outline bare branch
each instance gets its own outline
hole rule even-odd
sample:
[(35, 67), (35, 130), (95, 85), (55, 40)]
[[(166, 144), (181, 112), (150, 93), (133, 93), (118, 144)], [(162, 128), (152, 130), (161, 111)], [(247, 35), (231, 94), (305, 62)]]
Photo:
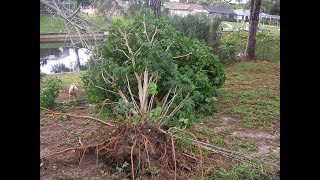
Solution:
[(140, 108), (141, 107), (142, 99), (142, 95), (143, 97), (142, 92), (143, 92), (141, 76), (139, 76), (135, 71), (134, 73), (137, 81), (138, 87), (138, 92), (140, 104)]
[[(119, 89), (118, 92), (119, 95), (123, 100), (127, 105), (129, 101), (128, 100), (122, 91)], [(132, 114), (138, 114), (138, 112), (131, 108), (130, 110)]]
[(146, 27), (145, 18), (145, 14), (143, 17), (143, 21), (142, 21), (144, 28), (144, 32), (149, 43), (150, 43), (150, 40), (148, 36)]
[(178, 56), (174, 57), (171, 57), (174, 59), (183, 57), (188, 56), (192, 54), (192, 53), (192, 52), (185, 55)]
[(41, 107), (40, 108), (49, 112), (53, 114), (60, 115), (68, 116), (76, 118), (85, 119), (93, 120), (100, 123), (113, 127), (117, 127), (117, 126), (106, 122), (96, 118), (88, 116), (83, 116), (75, 115), (67, 113), (54, 112), (54, 111)]
[(116, 48), (115, 50), (122, 52), (129, 60), (129, 57), (126, 52), (120, 49)]
[(169, 45), (168, 45), (165, 51), (167, 52), (171, 46), (176, 42), (174, 41)]
[(147, 109), (147, 100), (148, 94), (147, 90), (148, 84), (148, 70), (146, 66), (144, 73), (144, 80), (143, 87), (142, 98), (142, 102), (140, 102), (140, 106), (142, 110), (143, 113), (145, 113)]
[(76, 16), (80, 11), (80, 6), (68, 17), (67, 18), (71, 20), (72, 20), (72, 18)]
[(114, 83), (110, 81), (106, 78), (104, 77), (103, 70), (104, 72), (103, 68), (101, 72), (102, 73), (102, 77), (107, 84), (114, 84)]
[(115, 94), (115, 95), (119, 95), (117, 92), (106, 89), (96, 85), (94, 85), (92, 81), (88, 82), (93, 86), (102, 90)]
[(180, 102), (178, 106), (176, 106), (176, 107), (169, 115), (169, 117), (172, 117), (177, 111), (183, 107), (185, 100), (189, 97), (190, 93), (188, 93), (186, 97)]
[(149, 104), (147, 110), (148, 111), (150, 111), (152, 107), (152, 105), (154, 100), (155, 94), (153, 94), (150, 99)]
[(46, 6), (52, 9), (53, 10), (64, 19), (68, 21), (69, 23), (78, 28), (85, 31), (85, 28), (82, 27), (68, 18), (67, 16), (62, 13), (62, 12), (58, 7), (55, 1), (51, 1), (54, 2), (55, 6), (51, 4), (46, 0), (40, 0), (40, 4), (41, 3)]
[(163, 116), (162, 117), (166, 116), (167, 113), (169, 109), (175, 98), (179, 92), (181, 90), (179, 90), (177, 94), (176, 92), (177, 86), (174, 91), (174, 94), (170, 101), (169, 100), (168, 105), (165, 105), (167, 106), (163, 108), (163, 113), (164, 111), (163, 115), (162, 115), (159, 117)]
[(150, 43), (153, 43), (153, 41), (158, 29), (157, 30), (157, 26), (156, 28), (153, 35)]
[(127, 74), (126, 76), (128, 87), (128, 89), (131, 96), (132, 101), (134, 105), (135, 110), (138, 111), (139, 108), (138, 107), (136, 100), (135, 100), (131, 91), (131, 89), (129, 81)]

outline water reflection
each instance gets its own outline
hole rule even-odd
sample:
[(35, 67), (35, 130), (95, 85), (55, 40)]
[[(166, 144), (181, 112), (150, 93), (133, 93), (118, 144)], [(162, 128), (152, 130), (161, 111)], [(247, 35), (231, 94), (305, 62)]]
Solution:
[(87, 62), (91, 54), (90, 51), (84, 48), (76, 48), (64, 47), (61, 47), (57, 48), (40, 48), (40, 68), (41, 72), (49, 74), (51, 73), (70, 72), (82, 70), (86, 70), (87, 66)]

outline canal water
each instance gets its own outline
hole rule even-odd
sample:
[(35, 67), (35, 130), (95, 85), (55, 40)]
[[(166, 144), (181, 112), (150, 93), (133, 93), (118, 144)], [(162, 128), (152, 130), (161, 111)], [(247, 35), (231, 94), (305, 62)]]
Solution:
[(90, 57), (91, 53), (88, 49), (84, 48), (73, 48), (66, 45), (52, 45), (53, 44), (45, 46), (40, 46), (40, 72), (48, 74), (66, 72), (72, 72), (82, 70), (86, 70), (87, 68), (87, 64), (88, 60)]

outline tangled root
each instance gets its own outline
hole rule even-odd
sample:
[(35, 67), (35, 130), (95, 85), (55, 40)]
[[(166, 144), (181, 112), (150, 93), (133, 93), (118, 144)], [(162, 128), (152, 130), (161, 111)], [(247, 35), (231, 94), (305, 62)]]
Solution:
[[(96, 157), (97, 164), (101, 163), (116, 170), (116, 167), (121, 167), (126, 161), (129, 165), (129, 168), (124, 169), (123, 173), (125, 173), (132, 179), (139, 177), (143, 178), (164, 179), (184, 179), (186, 170), (191, 171), (196, 168), (196, 159), (184, 155), (182, 151), (178, 148), (175, 148), (173, 138), (170, 134), (165, 133), (155, 127), (147, 125), (142, 125), (134, 127), (120, 126), (111, 134), (106, 136), (104, 141), (101, 143), (78, 148), (73, 148), (76, 152), (77, 156), (80, 160), (80, 164), (84, 156), (93, 153)], [(150, 168), (155, 168), (160, 171), (157, 173), (150, 173)], [(66, 150), (59, 152), (60, 154)]]

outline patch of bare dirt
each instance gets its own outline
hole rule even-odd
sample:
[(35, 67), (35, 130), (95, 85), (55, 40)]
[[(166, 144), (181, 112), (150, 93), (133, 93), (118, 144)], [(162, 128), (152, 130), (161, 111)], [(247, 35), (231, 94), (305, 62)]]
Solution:
[(222, 116), (224, 117), (221, 117), (222, 123), (222, 125), (227, 125), (236, 121), (234, 118), (226, 116)]
[(214, 127), (213, 130), (216, 134), (217, 133), (223, 132), (227, 130), (228, 131), (233, 129), (235, 124), (237, 123), (237, 119), (234, 118), (229, 116), (223, 116), (219, 118), (220, 122), (219, 126)]
[(276, 144), (280, 142), (280, 134), (276, 133), (275, 134), (271, 134), (263, 132), (244, 132), (236, 131), (234, 132), (230, 135), (234, 137), (247, 138), (252, 139), (255, 143), (257, 147), (256, 152), (256, 154), (258, 154), (262, 156), (266, 156), (271, 153), (278, 153), (280, 152), (280, 148), (279, 145)]
[[(280, 135), (277, 130), (275, 133), (259, 132), (254, 131), (246, 129), (239, 127), (237, 123), (239, 120), (230, 116), (224, 115), (226, 116), (220, 116), (218, 117), (219, 123), (212, 127), (209, 127), (216, 133), (222, 136), (224, 140), (225, 145), (228, 147), (234, 147), (234, 143), (235, 143), (234, 137), (248, 140), (249, 141), (254, 143), (256, 147), (255, 151), (250, 153), (255, 154), (257, 154), (261, 156), (267, 156), (271, 153), (279, 153), (280, 151), (280, 146), (279, 148), (280, 140)], [(273, 129), (279, 129), (279, 125), (278, 127), (277, 124), (273, 125)]]
[[(65, 149), (65, 148), (78, 146), (85, 145), (98, 141), (100, 134), (108, 131), (106, 127), (102, 127), (101, 125), (88, 120), (82, 119), (77, 119), (70, 117), (67, 119), (63, 120), (63, 116), (53, 115), (47, 114), (41, 116), (40, 125), (40, 157)], [(88, 159), (84, 159), (81, 166), (79, 166), (79, 161), (76, 161), (72, 152), (65, 155), (67, 156), (58, 156), (48, 161), (44, 161), (40, 171), (40, 175), (41, 179), (81, 179), (82, 177), (86, 177), (90, 178), (97, 175), (102, 175), (96, 171), (98, 170), (89, 166), (82, 166), (90, 163)], [(86, 110), (75, 110), (71, 112), (78, 115), (86, 114)], [(95, 165), (91, 166), (95, 167)], [(79, 176), (80, 178), (76, 178)]]
[(280, 147), (278, 147), (267, 145), (260, 145), (258, 148), (258, 154), (264, 156), (268, 155), (266, 154), (275, 153), (279, 153), (280, 151)]
[(263, 132), (244, 132), (234, 131), (232, 134), (232, 136), (239, 137), (251, 138), (256, 139), (276, 139), (280, 138), (280, 134), (274, 134), (274, 135)]
[[(59, 115), (53, 115), (44, 111), (40, 115), (40, 157), (72, 147), (79, 147), (98, 142), (100, 141), (102, 135), (110, 132), (110, 130), (105, 126), (86, 119), (81, 119)], [(99, 171), (103, 169), (98, 165), (98, 167), (94, 158), (90, 155), (84, 156), (80, 164), (80, 159), (75, 157), (76, 153), (71, 151), (61, 155), (55, 156), (54, 158), (44, 161), (40, 169), (40, 179), (46, 180), (55, 179), (82, 179), (96, 177), (101, 177), (103, 174)], [(80, 116), (84, 116), (89, 114), (89, 109), (84, 102), (79, 101), (74, 105), (67, 105), (70, 103), (67, 89), (64, 89), (57, 99), (59, 106), (63, 106), (65, 110), (69, 113)]]

